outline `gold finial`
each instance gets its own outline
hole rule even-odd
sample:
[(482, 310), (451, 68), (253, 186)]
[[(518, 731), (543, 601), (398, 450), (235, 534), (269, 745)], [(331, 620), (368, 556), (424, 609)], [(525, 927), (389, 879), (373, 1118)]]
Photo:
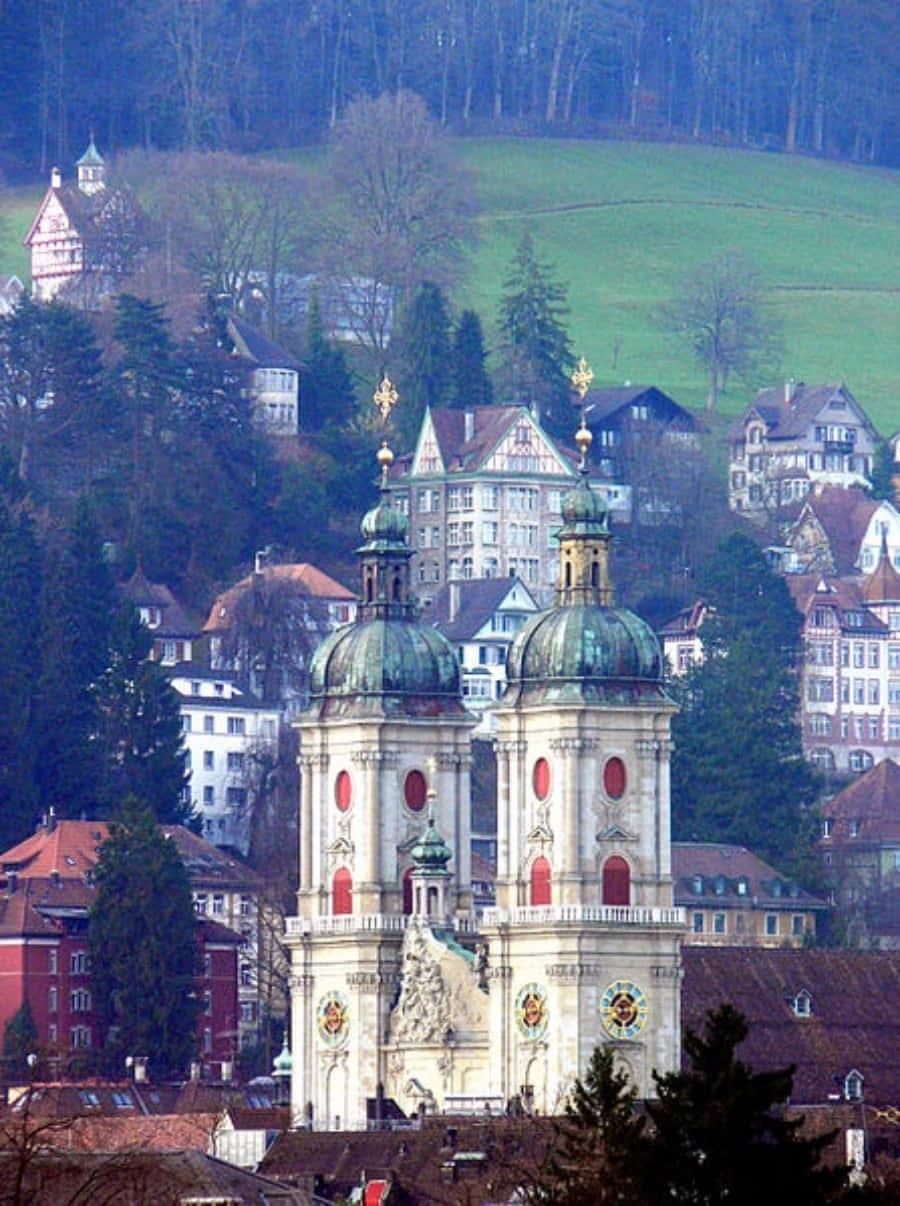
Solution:
[(385, 424), (398, 400), (398, 393), (386, 373), (378, 388), (373, 395), (373, 402), (379, 412), (382, 423)]
[(580, 469), (585, 472), (587, 468), (587, 457), (593, 438), (592, 434), (586, 424), (584, 411), (582, 410), (580, 426), (576, 432), (574, 439), (581, 456)]
[(386, 488), (390, 468), (394, 460), (394, 454), (388, 445), (386, 440), (383, 440), (381, 445), (376, 454), (376, 458), (381, 469), (382, 483), (383, 488)]
[(570, 379), (574, 389), (578, 394), (582, 404), (586, 394), (594, 378), (593, 372), (584, 357), (581, 357)]

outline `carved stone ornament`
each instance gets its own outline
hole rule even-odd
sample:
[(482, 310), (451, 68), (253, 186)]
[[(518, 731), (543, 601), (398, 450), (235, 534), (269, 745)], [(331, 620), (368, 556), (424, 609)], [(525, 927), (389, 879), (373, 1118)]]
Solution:
[(388, 1053), (387, 1060), (387, 1070), (390, 1076), (399, 1079), (403, 1075), (405, 1067), (405, 1055), (403, 1051), (393, 1051)]
[(347, 837), (342, 835), (336, 838), (326, 849), (329, 871), (333, 872), (339, 865), (347, 865), (352, 871), (354, 859), (354, 845)]
[(441, 1042), (450, 1022), (450, 1004), (438, 963), (430, 947), (426, 930), (415, 919), (408, 927), (404, 936), (401, 967), (401, 989), (399, 999), (391, 1015), (391, 1040), (411, 1043)]

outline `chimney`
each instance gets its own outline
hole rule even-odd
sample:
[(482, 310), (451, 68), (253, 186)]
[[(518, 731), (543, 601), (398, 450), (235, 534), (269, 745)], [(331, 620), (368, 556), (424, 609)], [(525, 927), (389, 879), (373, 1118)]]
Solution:
[(467, 443), (474, 437), (474, 413), (471, 409), (464, 412), (464, 438)]
[(51, 170), (51, 188), (56, 189), (61, 188), (61, 173), (58, 167), (54, 166)]
[(53, 888), (59, 888), (61, 880), (59, 869), (53, 868), (50, 873), (51, 880)]
[(147, 1079), (147, 1067), (148, 1061), (147, 1057), (134, 1057), (133, 1064), (133, 1073), (135, 1083), (145, 1083)]
[(452, 581), (448, 584), (449, 598), (449, 614), (448, 618), (450, 622), (454, 622), (459, 612), (460, 602), (460, 585), (459, 581)]
[(785, 381), (784, 390), (784, 402), (789, 405), (792, 404), (795, 392), (795, 379), (791, 378)]
[(51, 805), (49, 810), (47, 828), (48, 833), (52, 833), (55, 831), (57, 822), (55, 807)]

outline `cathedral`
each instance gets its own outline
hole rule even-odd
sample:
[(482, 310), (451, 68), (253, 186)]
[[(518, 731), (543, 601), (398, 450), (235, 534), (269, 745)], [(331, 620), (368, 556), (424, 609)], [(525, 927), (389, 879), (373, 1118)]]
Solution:
[(680, 945), (685, 923), (672, 899), (669, 799), (670, 720), (675, 707), (663, 689), (661, 652), (654, 633), (638, 616), (614, 605), (608, 567), (610, 537), (607, 509), (588, 484), (589, 433), (583, 425), (575, 437), (582, 455), (578, 481), (563, 500), (555, 606), (532, 617), (517, 635), (508, 656), (507, 689), (496, 707), (498, 854), (495, 905), (476, 921), (471, 891), (470, 820), (471, 715), (461, 706), (457, 652), (437, 631), (417, 619), (411, 589), (407, 517), (391, 503), (389, 448), (381, 447), (381, 499), (362, 521), (361, 602), (357, 619), (328, 638), (312, 659), (309, 709), (296, 721), (301, 743), (299, 914), (288, 921), (291, 975), (292, 1111), (296, 1121), (322, 1129), (360, 1128), (383, 1111), (559, 1111), (597, 1044), (610, 1048), (642, 1096), (652, 1092), (652, 1072), (676, 1069), (680, 1058)]

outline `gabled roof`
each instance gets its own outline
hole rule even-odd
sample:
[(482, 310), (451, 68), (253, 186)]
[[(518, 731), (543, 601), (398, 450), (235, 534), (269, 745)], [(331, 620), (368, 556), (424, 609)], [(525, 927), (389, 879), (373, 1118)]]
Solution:
[(874, 429), (862, 408), (844, 383), (809, 386), (799, 382), (792, 389), (790, 400), (786, 400), (784, 386), (761, 390), (742, 416), (731, 426), (729, 434), (734, 438), (743, 434), (746, 423), (756, 415), (766, 423), (766, 437), (768, 441), (793, 439), (803, 436), (829, 402), (838, 396), (842, 397), (871, 434), (875, 435)]
[(583, 401), (573, 398), (573, 405), (579, 409), (584, 405), (587, 427), (600, 427), (613, 425), (632, 406), (638, 404), (647, 406), (656, 418), (665, 423), (677, 423), (680, 429), (693, 432), (705, 430), (703, 425), (694, 415), (657, 387), (645, 385), (632, 386), (628, 385), (616, 387), (599, 387), (589, 389)]
[[(865, 843), (900, 843), (900, 766), (888, 757), (861, 775), (836, 795), (821, 811), (834, 821), (830, 838), (821, 840), (824, 847), (843, 841), (858, 845)], [(851, 822), (855, 822), (857, 837), (851, 836)]]
[[(432, 408), (429, 413), (442, 460), (448, 473), (472, 473), (481, 468), (516, 422), (526, 421), (535, 427), (539, 438), (544, 439), (551, 450), (561, 461), (560, 473), (565, 474), (569, 465), (574, 469), (575, 455), (559, 446), (535, 421), (530, 411), (523, 407), (492, 405), (471, 408), (467, 411), (453, 408)], [(467, 415), (471, 416), (472, 435), (466, 440)]]
[(126, 204), (135, 216), (140, 211), (133, 196), (129, 191), (105, 188), (95, 193), (85, 193), (75, 185), (62, 185), (57, 188), (48, 188), (22, 244), (31, 246), (36, 231), (50, 202), (54, 198), (58, 201), (70, 223), (85, 244), (90, 244), (98, 235), (102, 224), (99, 220), (113, 200)]
[(865, 578), (862, 589), (862, 595), (866, 602), (872, 604), (879, 604), (900, 602), (900, 575), (892, 563), (886, 547), (886, 533), (883, 533), (883, 543), (878, 563), (874, 571)]
[[(826, 902), (801, 888), (746, 848), (727, 844), (672, 842), (671, 850), (675, 905), (685, 907), (701, 904), (720, 904), (725, 907), (753, 901), (754, 906), (768, 908), (825, 909)], [(702, 882), (702, 890), (698, 893), (693, 886), (693, 879), (698, 876)], [(742, 894), (738, 890), (739, 881), (745, 881), (746, 889)]]
[[(264, 581), (294, 585), (299, 595), (326, 602), (351, 602), (357, 600), (353, 592), (310, 563), (294, 563), (264, 567), (259, 573)], [(250, 574), (217, 597), (212, 606), (203, 628), (204, 632), (224, 632), (230, 628), (235, 611), (241, 600), (253, 587), (257, 574)]]
[(829, 605), (835, 607), (839, 615), (839, 621), (844, 627), (847, 612), (862, 615), (862, 624), (845, 625), (858, 633), (883, 633), (888, 631), (887, 625), (868, 610), (858, 581), (818, 574), (786, 575), (785, 580), (795, 604), (802, 615), (806, 616), (814, 605)]
[[(857, 488), (843, 488), (827, 485), (808, 495), (798, 517), (794, 531), (810, 516), (817, 522), (828, 541), (836, 574), (841, 575), (853, 572), (871, 519), (881, 504)], [(793, 540), (793, 531), (789, 542)]]
[(85, 915), (93, 900), (93, 892), (84, 881), (68, 880), (53, 881), (48, 876), (23, 881), (0, 896), (0, 937), (58, 937), (60, 931), (54, 917), (55, 910), (64, 915)]
[(707, 613), (707, 604), (702, 600), (697, 600), (692, 604), (682, 609), (675, 618), (662, 627), (659, 631), (663, 637), (669, 636), (696, 637)]
[(232, 314), (227, 319), (228, 332), (235, 345), (234, 354), (260, 368), (277, 368), (298, 371), (300, 366), (295, 358), (239, 316)]
[(262, 887), (262, 879), (257, 873), (228, 851), (214, 845), (182, 825), (165, 825), (161, 827), (165, 836), (172, 839), (184, 864), (194, 888), (233, 888), (257, 891)]
[[(896, 1105), (900, 1100), (900, 1016), (895, 1006), (900, 997), (900, 952), (882, 953), (815, 950), (685, 946), (683, 952), (682, 1014), (685, 1025), (702, 1032), (706, 1012), (730, 1001), (748, 1019), (749, 1035), (736, 1054), (758, 1071), (796, 1064), (791, 1104), (822, 1103), (841, 1091), (844, 1078), (855, 1068), (865, 1076), (865, 1101), (870, 1105)], [(810, 994), (810, 1016), (798, 1018), (791, 1004), (803, 988)]]
[(160, 623), (152, 630), (155, 636), (196, 636), (200, 629), (199, 623), (189, 617), (186, 611), (165, 584), (150, 582), (139, 564), (129, 580), (120, 587), (121, 594), (136, 607), (157, 607), (161, 613)]
[[(522, 603), (514, 605), (526, 611), (538, 611), (539, 607), (525, 584), (519, 579), (497, 577), (466, 580), (446, 585), (435, 598), (428, 617), (433, 626), (451, 641), (471, 639), (482, 629), (515, 588), (524, 593), (525, 598)], [(458, 609), (453, 619), (450, 618), (453, 596), (458, 592)]]

